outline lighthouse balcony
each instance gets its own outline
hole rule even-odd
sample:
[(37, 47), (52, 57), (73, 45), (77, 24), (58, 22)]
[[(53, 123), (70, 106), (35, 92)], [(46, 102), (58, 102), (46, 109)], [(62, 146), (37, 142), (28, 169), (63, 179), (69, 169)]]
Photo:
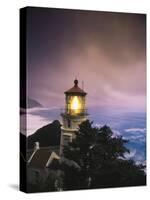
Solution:
[(87, 109), (74, 109), (76, 110), (72, 109), (61, 109), (61, 116), (84, 116), (88, 115)]

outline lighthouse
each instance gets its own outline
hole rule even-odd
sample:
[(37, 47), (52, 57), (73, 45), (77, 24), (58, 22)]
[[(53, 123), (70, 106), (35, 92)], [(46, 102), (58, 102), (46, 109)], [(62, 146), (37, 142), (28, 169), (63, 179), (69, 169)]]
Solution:
[(60, 151), (60, 156), (62, 156), (63, 152), (63, 147), (67, 145), (68, 145), (68, 143), (72, 141), (73, 138), (75, 138), (75, 133), (78, 129), (80, 124), (84, 121), (87, 120), (88, 116), (86, 106), (86, 97), (87, 93), (82, 89), (78, 86), (78, 81), (76, 78), (74, 81), (74, 86), (70, 89), (64, 92), (65, 96), (65, 108), (61, 110), (63, 111), (61, 112), (62, 122), (61, 132)]

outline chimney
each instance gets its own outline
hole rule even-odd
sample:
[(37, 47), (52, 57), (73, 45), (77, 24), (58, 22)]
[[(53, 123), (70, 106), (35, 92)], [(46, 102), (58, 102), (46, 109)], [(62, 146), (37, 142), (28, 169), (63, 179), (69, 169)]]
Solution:
[(39, 142), (35, 142), (34, 145), (34, 150), (36, 150), (40, 149), (40, 147)]
[(39, 142), (34, 142), (34, 151), (31, 155), (27, 162), (29, 164), (37, 150), (40, 149)]

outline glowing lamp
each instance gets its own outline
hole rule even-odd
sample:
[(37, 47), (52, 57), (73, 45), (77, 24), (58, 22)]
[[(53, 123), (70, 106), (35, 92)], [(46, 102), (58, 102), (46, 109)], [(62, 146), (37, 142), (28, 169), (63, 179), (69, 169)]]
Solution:
[(76, 96), (75, 95), (72, 99), (70, 108), (72, 111), (72, 112), (76, 113), (76, 114), (81, 112), (82, 108), (82, 105), (78, 97)]

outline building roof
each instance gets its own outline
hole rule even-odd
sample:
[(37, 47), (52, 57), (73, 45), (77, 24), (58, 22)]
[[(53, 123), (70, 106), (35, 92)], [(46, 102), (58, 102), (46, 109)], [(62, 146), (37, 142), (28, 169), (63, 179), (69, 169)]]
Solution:
[(87, 93), (82, 89), (78, 86), (78, 81), (76, 78), (74, 81), (74, 86), (68, 90), (64, 92), (66, 93), (64, 94), (75, 94), (73, 95), (77, 94), (75, 95), (81, 95), (85, 96)]
[(27, 151), (26, 158), (27, 156), (27, 160), (28, 162), (34, 152), (34, 149), (29, 149), (31, 150)]
[(49, 147), (47, 148), (43, 148), (37, 149), (33, 156), (31, 155), (32, 157), (29, 163), (29, 167), (39, 168), (43, 168), (48, 167), (48, 166), (54, 158), (55, 159), (59, 159), (58, 152), (59, 154), (59, 149), (56, 149), (54, 152), (54, 149)]

